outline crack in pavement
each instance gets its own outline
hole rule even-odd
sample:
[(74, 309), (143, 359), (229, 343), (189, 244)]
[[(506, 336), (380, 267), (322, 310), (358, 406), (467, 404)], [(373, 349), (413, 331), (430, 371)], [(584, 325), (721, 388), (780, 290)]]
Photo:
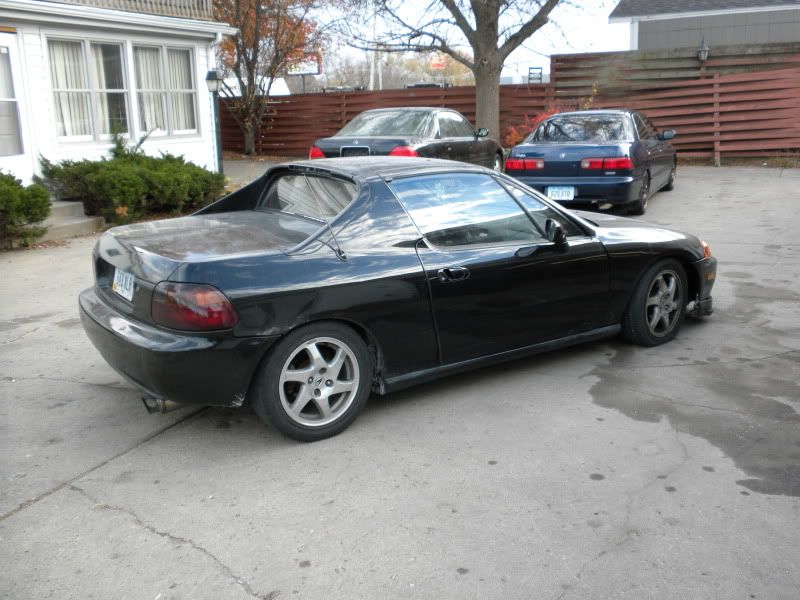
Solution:
[(277, 597), (274, 591), (266, 595), (261, 595), (255, 592), (251, 585), (243, 578), (233, 572), (231, 568), (227, 565), (213, 553), (190, 538), (175, 535), (166, 531), (162, 531), (147, 523), (131, 509), (105, 503), (94, 497), (82, 488), (71, 483), (68, 488), (80, 494), (94, 504), (94, 508), (118, 512), (126, 515), (133, 519), (134, 523), (141, 528), (151, 533), (179, 544), (187, 545), (209, 558), (221, 568), (227, 576), (237, 584), (250, 596), (259, 600), (269, 600)]
[[(621, 538), (602, 550), (595, 556), (584, 563), (573, 576), (576, 581), (568, 586), (557, 596), (556, 600), (564, 600), (575, 588), (580, 581), (586, 569), (599, 560), (604, 557), (617, 552), (631, 540), (633, 535), (639, 531), (631, 528), (631, 520), (633, 509), (633, 504), (636, 498), (651, 487), (668, 478), (682, 468), (689, 461), (689, 454), (685, 444), (680, 440), (678, 431), (674, 431), (674, 438), (681, 450), (682, 457), (680, 461), (665, 473), (636, 490), (625, 492), (627, 499), (624, 519), (621, 527), (623, 532)], [(648, 441), (654, 443), (663, 436)]]
[(142, 446), (163, 433), (183, 423), (205, 411), (209, 407), (202, 407), (167, 425), (148, 435), (133, 445), (68, 480), (61, 483), (53, 488), (42, 493), (20, 504), (14, 508), (0, 516), (0, 522), (1, 522), (35, 504), (66, 487), (71, 485), (82, 478), (100, 468)]
[(65, 383), (70, 383), (87, 385), (97, 387), (119, 390), (135, 389), (125, 385), (118, 381), (114, 381), (106, 383), (99, 383), (87, 381), (82, 381), (73, 379), (43, 376), (29, 377), (18, 377), (8, 376), (14, 381), (31, 381), (44, 380)]
[(5, 345), (14, 343), (40, 330), (45, 325), (41, 325), (34, 328), (29, 331), (22, 334), (16, 337), (6, 341), (0, 342), (0, 345)]

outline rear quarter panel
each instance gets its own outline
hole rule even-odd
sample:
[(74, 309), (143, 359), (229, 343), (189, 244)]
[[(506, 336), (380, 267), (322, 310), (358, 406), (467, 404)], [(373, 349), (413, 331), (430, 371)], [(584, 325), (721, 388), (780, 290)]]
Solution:
[(284, 254), (271, 256), (251, 255), (201, 263), (186, 263), (171, 278), (178, 281), (203, 281), (219, 287), (233, 302), (241, 320), (235, 331), (236, 336), (265, 336), (282, 335), (304, 324), (329, 319), (349, 322), (373, 335), (383, 354), (384, 375), (388, 377), (436, 365), (438, 352), (426, 279), (414, 247), (419, 232), (381, 180), (374, 180), (365, 184), (358, 199), (331, 224), (339, 246), (346, 252), (347, 260), (340, 260), (334, 251), (335, 243), (326, 229), (320, 236)]

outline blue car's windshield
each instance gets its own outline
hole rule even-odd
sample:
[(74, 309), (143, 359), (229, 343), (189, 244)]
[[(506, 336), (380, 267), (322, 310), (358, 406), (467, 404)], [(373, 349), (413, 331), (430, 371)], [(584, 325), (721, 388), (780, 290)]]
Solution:
[(621, 115), (607, 114), (595, 114), (593, 115), (558, 115), (547, 120), (540, 124), (526, 140), (526, 142), (575, 142), (598, 143), (619, 142), (632, 141), (632, 133), (627, 125), (628, 119)]

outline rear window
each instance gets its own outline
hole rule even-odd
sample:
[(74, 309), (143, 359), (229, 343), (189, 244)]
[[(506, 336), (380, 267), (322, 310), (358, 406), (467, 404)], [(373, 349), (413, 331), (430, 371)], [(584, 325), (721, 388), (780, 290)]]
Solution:
[(294, 214), (322, 221), (326, 219), (330, 220), (337, 215), (354, 199), (357, 189), (353, 182), (330, 177), (309, 176), (292, 174), (281, 176), (272, 182), (262, 197), (258, 209), (270, 209)]
[(430, 113), (423, 111), (400, 111), (387, 110), (362, 113), (356, 117), (352, 121), (336, 134), (336, 136), (410, 136), (421, 137), (425, 135), (429, 129), (430, 121)]
[(551, 118), (540, 125), (536, 129), (526, 141), (531, 142), (586, 142), (597, 143), (631, 141), (632, 137), (628, 125), (628, 119), (621, 115), (565, 115)]

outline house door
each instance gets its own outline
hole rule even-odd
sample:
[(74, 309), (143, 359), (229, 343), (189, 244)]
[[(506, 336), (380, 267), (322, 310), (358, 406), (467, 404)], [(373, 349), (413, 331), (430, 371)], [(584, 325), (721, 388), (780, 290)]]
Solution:
[(21, 72), (17, 50), (17, 35), (9, 33), (0, 33), (0, 169), (28, 182), (33, 172), (33, 157), (30, 141), (25, 139), (22, 114), (24, 109), (21, 100)]

